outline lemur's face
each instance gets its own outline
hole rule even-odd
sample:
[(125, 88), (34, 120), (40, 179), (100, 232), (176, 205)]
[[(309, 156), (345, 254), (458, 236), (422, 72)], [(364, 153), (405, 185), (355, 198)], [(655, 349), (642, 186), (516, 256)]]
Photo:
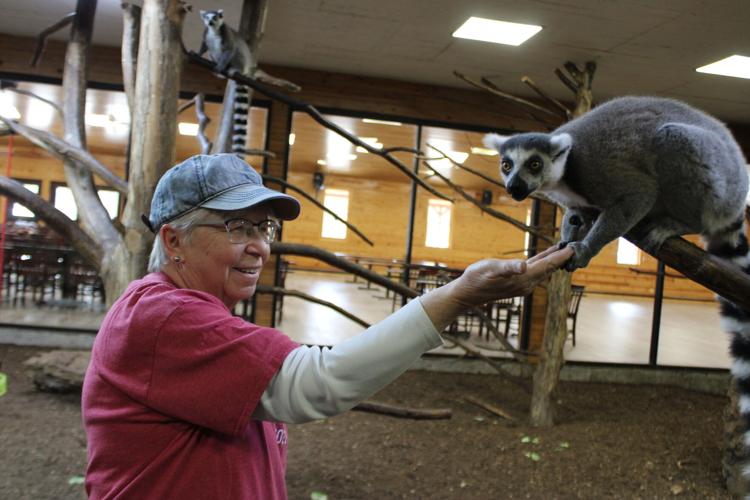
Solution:
[(200, 13), (202, 20), (204, 24), (207, 28), (216, 29), (220, 27), (223, 22), (223, 10), (219, 9), (220, 10), (201, 10)]
[(570, 137), (566, 134), (552, 136), (548, 134), (532, 133), (528, 133), (507, 137), (490, 134), (485, 137), (485, 145), (497, 149), (500, 154), (500, 174), (505, 184), (507, 192), (517, 201), (524, 200), (535, 191), (553, 187), (562, 176), (567, 155), (570, 148)]

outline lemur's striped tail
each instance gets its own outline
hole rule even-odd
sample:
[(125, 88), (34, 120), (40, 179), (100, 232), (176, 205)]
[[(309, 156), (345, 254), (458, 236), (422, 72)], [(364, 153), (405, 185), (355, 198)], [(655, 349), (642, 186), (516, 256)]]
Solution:
[[(741, 444), (736, 441), (737, 435), (735, 430), (728, 435), (727, 448), (725, 457), (725, 474), (734, 475), (726, 467), (739, 463), (741, 468), (731, 482), (737, 482), (735, 486), (742, 490), (746, 490), (750, 484), (750, 312), (719, 296), (722, 328), (731, 335), (730, 351), (733, 359), (731, 371), (734, 381), (738, 403), (739, 422), (733, 422), (731, 427), (738, 425), (737, 429), (742, 435)], [(730, 260), (736, 264), (746, 273), (750, 274), (750, 252), (745, 225), (742, 217), (726, 229), (707, 238), (707, 251), (716, 256)], [(743, 491), (745, 498), (750, 498), (750, 491)], [(735, 412), (729, 411), (729, 415)], [(731, 460), (727, 459), (731, 455)]]
[(234, 153), (244, 157), (246, 148), (248, 124), (249, 106), (250, 106), (249, 99), (248, 87), (243, 85), (236, 85), (233, 109), (232, 151)]

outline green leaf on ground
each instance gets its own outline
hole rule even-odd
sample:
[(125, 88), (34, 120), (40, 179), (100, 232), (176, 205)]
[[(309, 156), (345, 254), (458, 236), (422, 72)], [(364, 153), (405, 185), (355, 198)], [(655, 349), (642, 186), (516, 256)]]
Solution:
[(73, 476), (71, 476), (68, 480), (68, 484), (71, 485), (79, 485), (84, 484), (85, 480), (83, 476), (77, 475)]

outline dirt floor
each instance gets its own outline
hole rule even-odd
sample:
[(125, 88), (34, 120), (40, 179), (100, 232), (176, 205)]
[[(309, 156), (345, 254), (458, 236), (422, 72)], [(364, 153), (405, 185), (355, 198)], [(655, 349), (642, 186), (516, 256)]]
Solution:
[[(665, 387), (563, 383), (558, 394), (558, 425), (547, 429), (534, 429), (525, 423), (529, 398), (521, 389), (494, 376), (409, 372), (372, 400), (421, 408), (451, 408), (452, 420), (416, 421), (354, 411), (329, 420), (291, 427), (288, 478), (290, 499), (321, 498), (324, 493), (328, 499), (385, 498), (465, 499), (552, 498), (727, 498), (720, 470), (724, 397)], [(9, 376), (8, 392), (0, 401), (0, 499), (84, 499), (81, 481), (85, 463), (85, 435), (80, 424), (79, 396), (37, 393), (19, 365), (37, 349), (0, 346), (1, 371)], [(519, 419), (515, 422), (499, 418), (462, 399), (467, 395), (498, 405)]]

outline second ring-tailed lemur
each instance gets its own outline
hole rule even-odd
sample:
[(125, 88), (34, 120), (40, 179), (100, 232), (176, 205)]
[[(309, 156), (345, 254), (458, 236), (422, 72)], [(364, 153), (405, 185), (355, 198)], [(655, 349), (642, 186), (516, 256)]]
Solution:
[[(679, 101), (650, 97), (622, 97), (610, 101), (548, 133), (525, 133), (507, 137), (491, 134), (485, 137), (486, 146), (497, 148), (501, 156), (500, 168), (507, 190), (514, 199), (523, 200), (536, 190), (566, 208), (561, 231), (561, 240), (574, 248), (575, 254), (568, 264), (569, 271), (583, 267), (608, 243), (634, 229), (640, 234), (647, 234), (645, 244), (648, 250), (657, 250), (666, 238), (682, 234), (701, 233), (710, 253), (733, 261), (750, 275), (750, 257), (744, 217), (748, 188), (747, 162), (728, 129), (716, 119)], [(745, 422), (745, 444), (750, 447), (750, 313), (721, 298), (722, 325), (732, 334), (731, 351), (734, 359), (732, 373), (739, 382), (740, 412)]]
[[(200, 14), (205, 27), (203, 41), (199, 52), (201, 56), (207, 49), (211, 60), (215, 62), (217, 71), (221, 72), (231, 67), (248, 77), (253, 78), (253, 60), (248, 43), (233, 29), (224, 22), (222, 9), (217, 10), (201, 10)], [(236, 84), (233, 119), (232, 152), (243, 155), (246, 148), (247, 134), (247, 124), (250, 104), (247, 86)]]

